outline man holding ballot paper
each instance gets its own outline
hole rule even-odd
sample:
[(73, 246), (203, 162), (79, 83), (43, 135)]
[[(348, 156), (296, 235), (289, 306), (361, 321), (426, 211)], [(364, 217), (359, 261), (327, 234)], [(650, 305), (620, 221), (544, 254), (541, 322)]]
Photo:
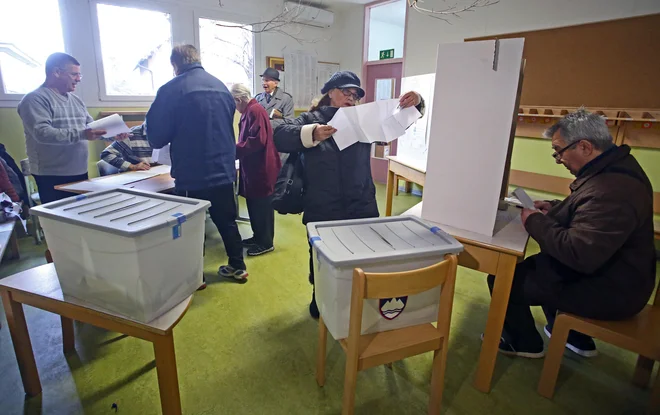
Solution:
[[(73, 93), (82, 78), (79, 62), (73, 57), (64, 53), (54, 53), (47, 58), (45, 66), (46, 78), (44, 84), (24, 97), (18, 107), (18, 112), (23, 122), (30, 170), (36, 181), (42, 204), (69, 197), (70, 193), (54, 190), (55, 186), (72, 182), (86, 180), (88, 167), (88, 140), (98, 140), (108, 133), (105, 129), (95, 129), (87, 126), (94, 120), (89, 114), (83, 101)], [(129, 134), (123, 133), (113, 137), (119, 140), (127, 138)]]
[[(365, 94), (357, 75), (348, 71), (340, 71), (332, 75), (321, 90), (323, 96), (317, 105), (297, 118), (283, 120), (274, 130), (274, 141), (279, 152), (288, 153), (298, 152), (303, 155), (305, 190), (303, 202), (303, 223), (375, 217), (379, 216), (376, 200), (376, 190), (372, 179), (370, 163), (371, 141), (366, 137), (365, 130), (382, 139), (391, 140), (397, 137), (387, 137), (381, 133), (382, 125), (360, 116), (354, 117), (349, 114), (350, 122), (340, 122), (335, 128), (331, 125), (337, 114), (344, 111), (352, 112), (356, 104)], [(417, 116), (424, 111), (424, 100), (415, 91), (404, 94), (384, 118), (379, 116), (378, 120), (387, 119), (398, 105), (402, 111), (416, 106)], [(312, 317), (318, 318), (318, 310), (313, 293), (309, 310)], [(310, 248), (310, 283), (314, 281), (311, 246)]]

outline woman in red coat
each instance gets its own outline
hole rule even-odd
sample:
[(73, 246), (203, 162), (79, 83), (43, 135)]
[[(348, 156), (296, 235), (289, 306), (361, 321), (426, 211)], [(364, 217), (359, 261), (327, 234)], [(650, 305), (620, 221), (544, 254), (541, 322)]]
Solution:
[(280, 157), (273, 140), (273, 132), (267, 112), (256, 100), (252, 98), (250, 90), (242, 84), (236, 84), (230, 89), (236, 103), (236, 109), (241, 113), (239, 138), (236, 148), (236, 157), (240, 162), (239, 194), (246, 199), (252, 229), (254, 236), (242, 242), (248, 249), (247, 254), (252, 257), (274, 251), (273, 241), (274, 235), (274, 211), (272, 207), (272, 196), (276, 180), (281, 167)]

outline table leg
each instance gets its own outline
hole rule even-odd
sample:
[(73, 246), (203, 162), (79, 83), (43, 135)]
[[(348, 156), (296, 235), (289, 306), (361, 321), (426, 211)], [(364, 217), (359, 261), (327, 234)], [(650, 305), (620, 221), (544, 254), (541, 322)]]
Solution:
[(503, 327), (515, 269), (517, 257), (512, 255), (500, 254), (499, 257), (495, 281), (489, 311), (480, 354), (478, 367), (474, 383), (475, 388), (482, 392), (487, 393), (490, 391), (492, 378), (498, 352), (499, 343)]
[(173, 338), (172, 331), (168, 335), (160, 336), (153, 342), (156, 364), (162, 411), (163, 415), (181, 415), (181, 405), (179, 389)]
[(413, 183), (409, 181), (405, 181), (405, 192), (411, 194), (412, 192), (412, 187)]
[(394, 196), (399, 196), (399, 177), (396, 175), (394, 175)]
[(63, 343), (63, 352), (66, 354), (70, 352), (75, 350), (75, 340), (74, 333), (73, 320), (61, 316), (62, 335)]
[(396, 176), (394, 172), (388, 169), (388, 173), (386, 191), (386, 203), (385, 216), (391, 216), (392, 211), (392, 207), (393, 189), (396, 184), (395, 181)]
[(14, 229), (9, 240), (9, 248), (12, 254), (11, 253), (10, 259), (20, 259), (20, 253), (18, 241), (18, 238), (16, 234), (16, 229)]
[(21, 375), (25, 393), (30, 396), (35, 396), (42, 392), (41, 385), (28, 331), (22, 306), (23, 305), (13, 300), (10, 292), (2, 290), (0, 294), (5, 312), (10, 333)]

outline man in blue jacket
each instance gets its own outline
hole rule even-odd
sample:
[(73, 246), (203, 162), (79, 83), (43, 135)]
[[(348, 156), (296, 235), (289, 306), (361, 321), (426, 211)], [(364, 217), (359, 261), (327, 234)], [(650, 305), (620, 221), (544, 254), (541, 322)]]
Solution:
[(173, 47), (170, 60), (176, 76), (160, 88), (146, 118), (148, 140), (153, 148), (160, 149), (169, 143), (172, 165), (171, 174), (175, 179), (175, 190), (178, 195), (211, 201), (209, 213), (221, 236), (229, 259), (229, 264), (219, 267), (220, 276), (242, 283), (246, 282), (248, 274), (243, 258), (242, 240), (236, 223), (237, 209), (234, 198), (233, 184), (236, 180), (235, 157), (235, 139), (233, 125), (236, 103), (224, 83), (206, 72), (201, 65), (199, 52), (192, 44)]

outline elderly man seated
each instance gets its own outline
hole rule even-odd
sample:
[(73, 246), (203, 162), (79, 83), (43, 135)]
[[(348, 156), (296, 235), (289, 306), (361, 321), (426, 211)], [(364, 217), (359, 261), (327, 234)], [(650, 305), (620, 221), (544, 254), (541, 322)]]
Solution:
[(147, 139), (145, 126), (144, 122), (142, 125), (131, 128), (131, 136), (127, 139), (123, 141), (113, 141), (101, 154), (101, 159), (118, 170), (107, 173), (112, 173), (128, 171), (149, 170), (152, 163), (152, 148)]
[[(565, 117), (546, 131), (545, 136), (552, 139), (553, 157), (558, 164), (562, 164), (577, 178), (570, 184), (571, 194), (562, 201), (535, 201), (536, 210), (522, 209), (522, 221), (527, 231), (539, 244), (541, 252), (526, 259), (516, 267), (504, 328), (499, 348), (502, 353), (531, 358), (544, 357), (543, 341), (536, 329), (530, 306), (541, 305), (548, 322), (544, 329), (545, 334), (550, 338), (556, 311), (602, 320), (616, 320), (632, 317), (644, 308), (654, 288), (656, 261), (654, 245), (653, 214), (653, 191), (649, 179), (626, 145), (614, 146), (605, 119), (580, 108)], [(584, 357), (596, 356), (597, 352), (592, 338), (578, 332), (570, 332), (566, 347)], [(489, 275), (488, 284), (492, 293), (495, 277)]]

